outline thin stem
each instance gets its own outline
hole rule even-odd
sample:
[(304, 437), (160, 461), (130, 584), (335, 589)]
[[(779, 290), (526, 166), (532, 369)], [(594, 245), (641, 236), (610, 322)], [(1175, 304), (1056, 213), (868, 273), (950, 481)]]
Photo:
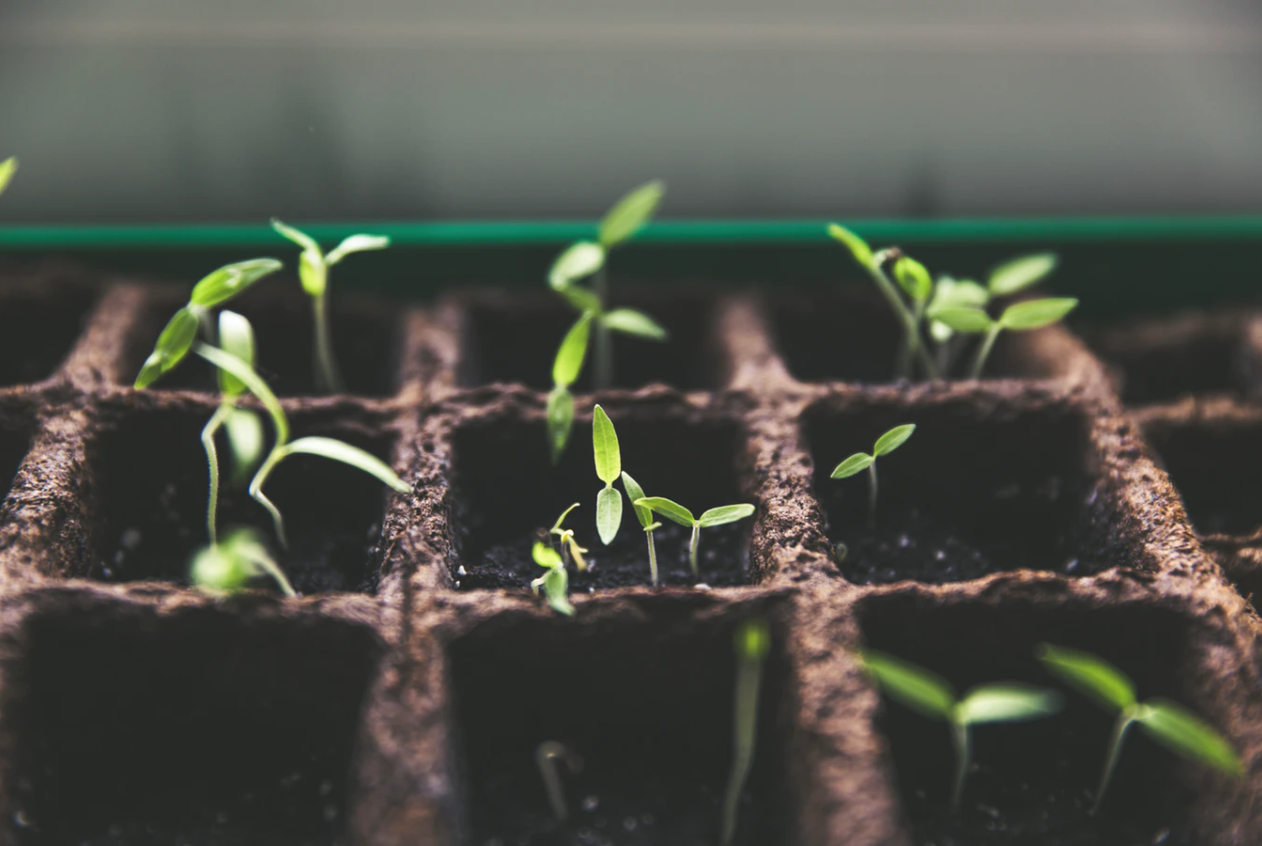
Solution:
[(646, 534), (652, 587), (658, 586), (658, 571), (653, 532), (652, 530), (646, 530)]
[(958, 812), (960, 808), (965, 779), (971, 762), (971, 745), (969, 741), (968, 726), (957, 719), (953, 719), (951, 723), (952, 740), (956, 755), (956, 767), (952, 792), (951, 807), (953, 812)]
[(1134, 721), (1135, 712), (1133, 708), (1126, 708), (1119, 715), (1112, 731), (1105, 765), (1096, 791), (1091, 813), (1097, 813), (1120, 756), (1121, 747), (1126, 731)]
[(698, 553), (700, 526), (700, 522), (694, 522), (691, 535), (689, 555), (690, 565), (694, 578), (699, 578), (698, 559)]
[(565, 822), (568, 818), (568, 809), (557, 765), (557, 759), (567, 758), (567, 751), (563, 745), (555, 741), (546, 741), (538, 746), (536, 753), (536, 762), (542, 777), (549, 802), (558, 821)]
[[(594, 385), (596, 390), (608, 390), (614, 386), (614, 364), (612, 344), (612, 334), (599, 317), (595, 320), (595, 362)], [(595, 273), (594, 291), (599, 300), (602, 316), (608, 307), (608, 283), (604, 266)]]
[[(919, 331), (915, 318), (907, 308), (890, 279), (877, 264), (867, 266), (868, 272), (895, 312), (896, 316), (902, 324), (906, 339), (912, 355), (920, 363), (928, 379), (937, 379), (937, 372), (932, 359), (925, 348), (920, 342)], [(910, 375), (896, 373), (896, 376)]]
[(211, 545), (217, 545), (217, 509), (220, 480), (219, 464), (214, 439), (215, 435), (231, 411), (231, 406), (225, 403), (218, 407), (203, 429), (201, 435), (201, 441), (207, 456), (209, 475), (209, 487), (207, 513), (208, 536)]
[[(925, 307), (925, 301), (919, 299), (913, 303), (912, 315), (915, 328), (914, 335), (905, 334), (901, 339), (895, 373), (913, 376), (913, 355), (911, 338), (915, 337), (918, 341), (921, 337), (920, 327), (922, 326)], [(940, 373), (941, 368), (934, 362)]]
[(313, 298), (314, 338), (315, 383), (318, 390), (327, 394), (338, 393), (343, 390), (342, 380), (337, 365), (332, 345), (332, 341), (328, 318), (327, 293), (323, 293)]
[(733, 763), (725, 793), (721, 837), (721, 843), (726, 846), (731, 843), (735, 833), (737, 818), (737, 808), (741, 791), (751, 769), (755, 744), (759, 692), (761, 687), (762, 660), (746, 658), (738, 661), (734, 710), (734, 741)]
[(878, 488), (877, 465), (875, 458), (869, 466), (870, 483), (869, 500), (869, 529), (875, 529), (876, 525), (876, 516)]
[(283, 549), (288, 549), (287, 537), (285, 532), (283, 515), (271, 500), (263, 494), (262, 489), (263, 485), (272, 471), (287, 454), (279, 444), (269, 455), (251, 481), (248, 491), (250, 496), (266, 508), (272, 517), (278, 540)]
[(980, 379), (984, 365), (1002, 328), (997, 322), (987, 333), (984, 340), (979, 349), (974, 361), (970, 376), (971, 379)]

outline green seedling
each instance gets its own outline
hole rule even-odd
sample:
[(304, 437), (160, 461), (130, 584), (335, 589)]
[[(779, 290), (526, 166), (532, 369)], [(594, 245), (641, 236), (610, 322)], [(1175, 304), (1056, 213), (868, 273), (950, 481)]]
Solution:
[(652, 587), (656, 587), (658, 583), (658, 570), (653, 532), (661, 527), (661, 523), (654, 520), (652, 510), (644, 506), (636, 504), (640, 500), (645, 498), (644, 492), (640, 486), (625, 470), (622, 474), (623, 486), (646, 535)]
[(558, 518), (555, 524), (549, 531), (549, 535), (557, 537), (560, 547), (561, 555), (563, 562), (567, 554), (573, 559), (576, 569), (580, 572), (585, 571), (588, 566), (583, 556), (588, 550), (578, 545), (575, 539), (573, 529), (563, 529), (563, 522), (572, 510), (581, 505), (576, 502), (566, 509)]
[(553, 365), (553, 376), (554, 386), (548, 397), (546, 415), (548, 439), (553, 463), (558, 463), (568, 441), (574, 419), (574, 401), (570, 388), (580, 375), (586, 356), (593, 312), (584, 312), (567, 333), (562, 342)]
[(15, 156), (0, 162), (0, 194), (2, 194), (14, 176), (18, 168), (18, 161)]
[(1039, 658), (1051, 673), (1104, 709), (1117, 714), (1110, 740), (1103, 770), (1095, 795), (1092, 813), (1097, 812), (1115, 770), (1126, 734), (1131, 725), (1138, 724), (1154, 739), (1172, 751), (1188, 759), (1204, 764), (1238, 778), (1243, 775), (1243, 766), (1235, 750), (1221, 735), (1206, 723), (1176, 703), (1158, 698), (1138, 702), (1133, 682), (1117, 668), (1093, 654), (1042, 643), (1036, 652)]
[(886, 432), (876, 440), (872, 454), (856, 453), (843, 461), (832, 471), (831, 478), (836, 479), (847, 478), (867, 469), (870, 477), (869, 506), (869, 527), (875, 527), (878, 489), (878, 481), (876, 465), (876, 459), (893, 451), (905, 443), (915, 431), (915, 424), (904, 424), (893, 428)]
[(554, 815), (560, 824), (568, 821), (568, 808), (557, 762), (563, 762), (571, 773), (577, 772), (581, 767), (581, 759), (565, 745), (557, 741), (545, 741), (537, 747), (535, 756), (537, 765), (544, 783), (546, 793)]
[(270, 224), (278, 233), (302, 248), (299, 263), (299, 276), (303, 289), (312, 299), (314, 330), (313, 369), (316, 388), (323, 393), (337, 393), (343, 391), (343, 384), (333, 349), (329, 321), (327, 300), (329, 269), (352, 253), (385, 249), (390, 245), (389, 237), (360, 234), (349, 236), (326, 255), (315, 240), (304, 233), (273, 218)]
[(568, 599), (568, 575), (560, 553), (545, 543), (536, 541), (532, 550), (532, 556), (536, 564), (546, 569), (547, 573), (531, 582), (531, 590), (537, 594), (542, 587), (548, 603), (556, 612), (566, 616), (573, 616), (575, 610)]
[(219, 542), (204, 547), (194, 555), (190, 571), (191, 583), (209, 593), (230, 594), (242, 589), (253, 578), (266, 575), (272, 578), (285, 596), (292, 597), (297, 595), (284, 573), (272, 556), (256, 530), (249, 528), (232, 530)]
[(974, 687), (959, 699), (950, 683), (928, 670), (875, 650), (863, 650), (858, 656), (867, 673), (887, 695), (926, 717), (945, 721), (950, 728), (956, 763), (951, 799), (951, 809), (958, 811), (972, 755), (970, 728), (985, 723), (1027, 721), (1049, 716), (1059, 711), (1062, 704), (1060, 693), (1014, 682), (995, 683)]
[(688, 509), (664, 497), (647, 497), (636, 500), (633, 505), (646, 508), (692, 530), (689, 551), (689, 561), (694, 578), (699, 578), (698, 553), (700, 530), (704, 527), (714, 527), (738, 521), (753, 515), (756, 509), (752, 504), (738, 504), (716, 507), (703, 512), (699, 517), (695, 517)]
[(970, 374), (971, 379), (979, 379), (986, 361), (1000, 333), (1005, 330), (1014, 331), (1029, 331), (1045, 327), (1061, 320), (1078, 305), (1078, 300), (1071, 298), (1047, 298), (1016, 303), (1007, 307), (998, 319), (992, 319), (982, 307), (945, 307), (929, 313), (932, 319), (945, 325), (956, 332), (971, 334), (985, 334), (974, 360)]
[(729, 846), (735, 834), (739, 798), (752, 766), (756, 738), (758, 703), (764, 662), (770, 650), (771, 639), (769, 626), (765, 620), (755, 619), (742, 624), (735, 633), (734, 644), (737, 665), (734, 705), (733, 740), (733, 761), (725, 794), (721, 827), (721, 844)]
[(603, 544), (608, 545), (613, 542), (621, 525), (623, 505), (621, 494), (613, 485), (622, 473), (619, 443), (613, 424), (601, 406), (596, 404), (593, 416), (593, 450), (597, 476), (606, 485), (598, 494), (596, 509), (596, 523), (599, 536)]

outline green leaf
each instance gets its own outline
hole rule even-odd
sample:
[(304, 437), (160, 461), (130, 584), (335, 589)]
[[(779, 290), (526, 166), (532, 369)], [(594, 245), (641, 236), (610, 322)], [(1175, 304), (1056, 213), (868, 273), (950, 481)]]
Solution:
[(843, 461), (832, 471), (831, 478), (836, 479), (847, 478), (869, 468), (875, 461), (875, 457), (864, 453), (856, 453)]
[(271, 417), (276, 430), (277, 444), (284, 444), (288, 441), (289, 429), (287, 417), (279, 401), (263, 379), (248, 364), (216, 347), (198, 342), (193, 348), (194, 352), (220, 369), (225, 369), (242, 381), (250, 391), (266, 409)]
[[(220, 348), (251, 366), (255, 367), (255, 345), (252, 327), (247, 318), (232, 311), (224, 310), (219, 314), (219, 344)], [(221, 394), (232, 399), (245, 391), (245, 384), (225, 370), (219, 370), (219, 382)]]
[(632, 503), (643, 506), (681, 525), (691, 528), (697, 521), (689, 510), (665, 497), (646, 497)]
[(637, 518), (643, 527), (647, 528), (653, 523), (652, 510), (644, 506), (634, 504), (639, 500), (645, 498), (644, 492), (639, 484), (624, 470), (621, 476), (628, 499), (632, 502)]
[(235, 476), (239, 479), (245, 476), (255, 468), (263, 456), (264, 446), (264, 435), (262, 421), (256, 413), (248, 409), (233, 408), (224, 419), (224, 428), (233, 460)]
[(657, 341), (666, 341), (669, 333), (645, 313), (630, 309), (615, 309), (604, 314), (600, 319), (604, 326), (615, 331)]
[(360, 234), (347, 237), (333, 250), (326, 255), (325, 261), (328, 266), (336, 265), (348, 255), (358, 252), (381, 250), (389, 247), (391, 243), (390, 237)]
[(664, 194), (664, 184), (657, 179), (634, 189), (618, 201), (605, 216), (599, 227), (599, 241), (604, 247), (609, 248), (629, 239), (652, 217)]
[(598, 534), (602, 542), (607, 545), (613, 542), (621, 525), (623, 505), (621, 492), (611, 487), (605, 487), (598, 492), (596, 519)]
[(552, 288), (559, 291), (567, 287), (577, 280), (584, 278), (596, 272), (603, 266), (605, 258), (605, 249), (598, 244), (581, 241), (573, 244), (563, 251), (554, 261), (549, 271), (549, 283)]
[(576, 323), (569, 329), (560, 346), (553, 367), (553, 380), (555, 385), (567, 388), (577, 380), (581, 372), (587, 352), (590, 333), (590, 325), (593, 315), (589, 312), (582, 315)]
[(228, 301), (265, 277), (282, 269), (282, 262), (269, 258), (258, 258), (230, 264), (216, 270), (199, 281), (194, 287), (190, 296), (190, 305), (206, 308), (213, 308)]
[(984, 310), (971, 307), (948, 307), (936, 309), (930, 309), (927, 315), (930, 319), (941, 323), (955, 331), (966, 333), (981, 333), (989, 331), (994, 323)]
[(600, 405), (595, 405), (593, 419), (593, 445), (596, 473), (599, 479), (609, 485), (618, 479), (621, 473), (621, 462), (618, 438), (611, 420)]
[(1197, 761), (1238, 777), (1243, 775), (1244, 769), (1237, 752), (1223, 736), (1200, 718), (1173, 702), (1154, 697), (1141, 705), (1135, 719), (1152, 737), (1184, 757)]
[(556, 386), (549, 394), (547, 402), (546, 417), (549, 443), (553, 464), (557, 463), (567, 444), (574, 420), (574, 398), (565, 386)]
[(0, 163), (0, 193), (3, 193), (15, 174), (18, 168), (18, 161), (16, 157), (11, 157)]
[(928, 299), (933, 290), (933, 284), (931, 276), (926, 268), (918, 261), (908, 256), (903, 256), (895, 261), (894, 270), (895, 279), (913, 301), (922, 302)]
[(957, 280), (944, 276), (939, 279), (929, 309), (931, 311), (948, 307), (971, 307), (978, 308), (986, 306), (990, 299), (990, 294), (986, 289), (972, 280)]
[(1022, 331), (1038, 329), (1054, 323), (1062, 319), (1078, 304), (1078, 300), (1073, 298), (1047, 298), (1017, 303), (1008, 307), (1004, 312), (999, 321), (1003, 328), (1015, 331)]
[(399, 493), (408, 493), (412, 488), (400, 479), (386, 463), (364, 450), (341, 441), (325, 437), (312, 436), (294, 440), (283, 447), (284, 455), (301, 454), (314, 455), (343, 463), (372, 475)]
[(255, 573), (270, 576), (278, 585), (286, 596), (292, 597), (297, 595), (284, 573), (271, 554), (257, 530), (250, 528), (244, 528), (230, 532), (222, 545), (226, 546), (232, 554), (240, 558)]
[(1062, 705), (1062, 696), (1056, 691), (1015, 683), (1001, 683), (982, 686), (969, 691), (957, 705), (956, 718), (966, 725), (996, 722), (1026, 721), (1048, 716), (1059, 711)]
[(848, 229), (832, 222), (828, 227), (828, 233), (831, 237), (847, 246), (857, 262), (864, 267), (870, 267), (873, 262), (873, 254), (871, 248), (862, 238)]
[(199, 322), (195, 312), (188, 306), (176, 312), (164, 328), (157, 341), (153, 351), (145, 361), (134, 383), (134, 388), (145, 389), (163, 375), (173, 369), (184, 359), (196, 338)]
[(903, 424), (889, 430), (879, 437), (874, 446), (873, 458), (883, 456), (895, 450), (905, 443), (912, 435), (916, 428), (916, 424)]
[(554, 524), (550, 533), (559, 532), (563, 529), (563, 523), (567, 516), (575, 509), (579, 507), (582, 503), (576, 502), (563, 511)]
[(568, 574), (563, 567), (549, 570), (543, 578), (544, 591), (550, 607), (556, 612), (566, 616), (573, 616), (576, 611), (568, 599)]
[(559, 293), (580, 313), (590, 312), (598, 315), (603, 309), (600, 299), (595, 293), (577, 285), (570, 286), (559, 289)]
[(548, 569), (563, 568), (563, 559), (559, 552), (550, 546), (542, 542), (536, 541), (533, 546), (532, 551), (532, 557), (535, 563), (540, 566)]
[(299, 276), (301, 284), (305, 293), (312, 297), (320, 297), (326, 292), (328, 283), (328, 266), (323, 256), (317, 251), (308, 250), (300, 254), (299, 261)]
[(708, 509), (697, 518), (697, 522), (703, 527), (713, 527), (738, 521), (751, 516), (755, 513), (755, 506), (750, 504), (736, 504)]
[(301, 231), (285, 224), (277, 218), (272, 218), (270, 222), (273, 229), (287, 239), (302, 248), (303, 251), (310, 251), (322, 255), (322, 251), (315, 240)]
[(1119, 669), (1093, 654), (1044, 643), (1035, 652), (1049, 672), (1107, 709), (1120, 711), (1134, 706), (1137, 702), (1133, 684)]
[(955, 695), (950, 685), (936, 674), (910, 663), (875, 650), (863, 650), (859, 655), (861, 663), (870, 676), (884, 692), (892, 698), (928, 717), (950, 720), (955, 704)]
[(1020, 257), (1001, 264), (991, 272), (988, 282), (988, 287), (993, 296), (1006, 296), (1016, 293), (1037, 283), (1049, 275), (1057, 266), (1057, 256), (1051, 252)]

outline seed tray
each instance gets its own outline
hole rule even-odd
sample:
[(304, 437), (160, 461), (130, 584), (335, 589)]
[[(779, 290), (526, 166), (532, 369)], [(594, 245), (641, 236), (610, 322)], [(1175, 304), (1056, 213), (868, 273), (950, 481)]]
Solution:
[[(13, 482), (0, 510), (0, 833), (14, 844), (707, 844), (717, 842), (721, 792), (731, 756), (732, 631), (741, 620), (766, 615), (774, 644), (764, 675), (756, 756), (736, 841), (742, 844), (1247, 844), (1262, 842), (1262, 686), (1258, 684), (1258, 617), (1230, 582), (1218, 535), (1199, 527), (1204, 478), (1186, 475), (1169, 435), (1208, 422), (1245, 431), (1259, 424), (1241, 401), (1196, 399), (1132, 412), (1115, 390), (1106, 363), (1060, 326), (1003, 339), (994, 361), (998, 378), (928, 385), (883, 382), (893, 328), (858, 294), (770, 297), (702, 288), (648, 297), (642, 304), (677, 330), (665, 352), (627, 343), (618, 362), (628, 387), (579, 395), (572, 443), (560, 467), (549, 468), (544, 438), (544, 376), (567, 315), (547, 296), (452, 295), (429, 308), (346, 302), (333, 335), (346, 354), (350, 393), (313, 398), (304, 382), (306, 341), (291, 361), (261, 348), (297, 434), (333, 434), (376, 452), (414, 489), (406, 496), (316, 464), (282, 467), (275, 480), (295, 547), (282, 561), (304, 596), (286, 601), (264, 590), (215, 600), (184, 585), (187, 553), (202, 541), (205, 471), (195, 433), (216, 403), (194, 363), (183, 380), (142, 393), (128, 385), (163, 322), (187, 290), (45, 264), (6, 271), (0, 300), (42, 289), (50, 302), (73, 290), (79, 305), (53, 311), (32, 293), (56, 348), (38, 361), (15, 354), (20, 380), (0, 389), (0, 471)], [(980, 731), (965, 806), (958, 819), (945, 814), (950, 750), (942, 727), (884, 705), (847, 650), (867, 643), (937, 669), (960, 685), (1009, 677), (1047, 683), (1032, 656), (1043, 640), (1086, 648), (1116, 662), (1135, 678), (1142, 694), (1180, 699), (1220, 727), (1243, 753), (1248, 777), (1234, 782), (1175, 760), (1135, 738), (1099, 818), (1087, 814), (1109, 716), (1073, 699), (1058, 720)], [(575, 583), (573, 620), (554, 616), (505, 563), (573, 500), (580, 539), (592, 539), (591, 407), (597, 400), (613, 417), (623, 444), (624, 465), (650, 493), (661, 491), (699, 508), (745, 500), (758, 507), (754, 520), (704, 538), (701, 585), (679, 565), (678, 541), (663, 542), (664, 571), (673, 574), (661, 590), (641, 581)], [(883, 494), (875, 532), (863, 526), (866, 486), (827, 479), (828, 468), (896, 422), (921, 427), (882, 467)], [(261, 336), (303, 337), (306, 313), (296, 282), (253, 290), (235, 304)], [(545, 738), (568, 741), (584, 758), (583, 772), (566, 779), (572, 824), (556, 830), (531, 758)], [(258, 521), (257, 511), (227, 494), (223, 522)], [(1228, 526), (1247, 535), (1262, 524), (1247, 512)], [(854, 355), (831, 354), (827, 327)]]

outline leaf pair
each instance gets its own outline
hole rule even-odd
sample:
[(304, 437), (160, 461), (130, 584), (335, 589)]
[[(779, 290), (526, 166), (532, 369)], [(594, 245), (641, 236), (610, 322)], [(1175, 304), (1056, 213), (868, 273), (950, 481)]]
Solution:
[(531, 582), (532, 591), (537, 593), (542, 586), (549, 605), (558, 613), (571, 617), (576, 611), (568, 599), (568, 576), (561, 555), (556, 550), (544, 543), (536, 541), (531, 552), (534, 562), (547, 570), (545, 574)]
[(1079, 302), (1075, 298), (1046, 298), (1016, 303), (1008, 307), (998, 319), (992, 319), (982, 307), (952, 306), (929, 311), (929, 316), (955, 331), (965, 333), (983, 333), (996, 330), (1027, 331), (1042, 328), (1063, 319)]
[(872, 454), (862, 453), (855, 453), (838, 464), (831, 473), (831, 478), (836, 479), (847, 478), (865, 470), (869, 470), (869, 527), (875, 527), (878, 490), (878, 479), (876, 463), (877, 458), (892, 452), (901, 446), (909, 439), (916, 429), (915, 424), (903, 424), (890, 429), (879, 437), (875, 443)]
[(299, 277), (304, 290), (309, 296), (320, 297), (326, 293), (328, 282), (328, 269), (337, 264), (352, 253), (385, 249), (390, 246), (390, 239), (385, 236), (358, 234), (347, 237), (326, 255), (315, 240), (301, 231), (274, 218), (270, 221), (272, 228), (287, 239), (302, 248), (299, 263)]
[(754, 515), (756, 508), (749, 504), (735, 504), (708, 509), (696, 518), (688, 509), (665, 497), (646, 497), (634, 500), (633, 505), (638, 508), (646, 508), (692, 530), (689, 551), (689, 562), (694, 577), (699, 578), (698, 555), (700, 528), (714, 527), (738, 521)]

